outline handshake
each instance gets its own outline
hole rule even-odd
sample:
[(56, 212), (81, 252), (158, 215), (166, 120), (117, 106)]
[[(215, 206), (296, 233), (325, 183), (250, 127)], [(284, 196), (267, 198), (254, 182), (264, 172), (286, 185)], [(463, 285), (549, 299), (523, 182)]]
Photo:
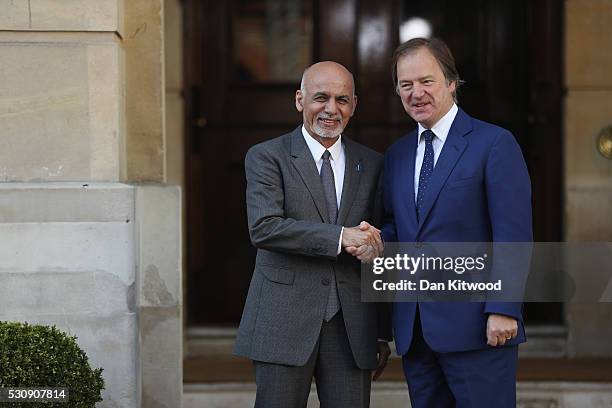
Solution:
[(380, 230), (371, 225), (367, 221), (362, 221), (358, 226), (352, 227), (344, 227), (341, 244), (345, 251), (358, 259), (363, 263), (370, 263), (374, 258), (382, 256), (384, 249), (384, 244), (380, 235)]

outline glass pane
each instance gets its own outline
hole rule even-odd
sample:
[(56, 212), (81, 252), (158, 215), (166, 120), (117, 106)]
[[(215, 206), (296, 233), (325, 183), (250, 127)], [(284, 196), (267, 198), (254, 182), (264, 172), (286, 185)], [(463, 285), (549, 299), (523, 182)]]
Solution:
[(303, 70), (312, 62), (312, 2), (308, 0), (235, 0), (233, 9), (232, 22), (232, 52), (234, 71), (234, 79), (240, 82), (253, 82), (257, 83), (266, 82), (295, 82), (300, 80)]

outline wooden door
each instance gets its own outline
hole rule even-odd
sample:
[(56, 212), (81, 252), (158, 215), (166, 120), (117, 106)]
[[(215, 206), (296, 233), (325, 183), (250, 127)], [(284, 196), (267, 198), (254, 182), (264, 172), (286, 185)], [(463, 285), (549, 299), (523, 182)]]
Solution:
[(302, 71), (316, 59), (319, 48), (315, 45), (320, 37), (315, 35), (317, 5), (310, 1), (250, 0), (217, 1), (193, 0), (184, 2), (186, 22), (185, 26), (187, 110), (186, 150), (187, 209), (188, 323), (202, 325), (236, 325), (239, 320), (253, 269), (255, 253), (248, 236), (245, 203), (244, 156), (250, 146), (293, 130), (301, 121), (301, 115), (295, 110), (294, 95), (299, 86)]

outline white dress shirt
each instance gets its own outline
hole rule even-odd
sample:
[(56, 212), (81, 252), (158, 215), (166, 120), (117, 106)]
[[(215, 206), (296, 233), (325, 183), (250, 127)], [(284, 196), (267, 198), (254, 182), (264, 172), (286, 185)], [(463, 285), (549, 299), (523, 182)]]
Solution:
[[(311, 136), (307, 131), (303, 125), (302, 128), (302, 134), (316, 164), (318, 172), (320, 173), (323, 161), (322, 156), (325, 150), (329, 150), (330, 154), (330, 162), (334, 175), (337, 205), (339, 210), (342, 195), (345, 169), (345, 161), (346, 163), (344, 148), (342, 144), (342, 136), (339, 136), (337, 140), (332, 146), (327, 149)], [(338, 255), (341, 251), (342, 234), (341, 232), (337, 253)], [(342, 226), (342, 232), (345, 229)]]
[[(434, 169), (436, 164), (458, 110), (457, 106), (454, 102), (449, 111), (430, 129), (435, 135), (432, 142), (434, 153)], [(417, 198), (418, 192), (420, 173), (424, 157), (426, 144), (424, 136), (421, 134), (427, 129), (418, 122), (418, 142), (415, 163), (414, 186), (415, 203)]]

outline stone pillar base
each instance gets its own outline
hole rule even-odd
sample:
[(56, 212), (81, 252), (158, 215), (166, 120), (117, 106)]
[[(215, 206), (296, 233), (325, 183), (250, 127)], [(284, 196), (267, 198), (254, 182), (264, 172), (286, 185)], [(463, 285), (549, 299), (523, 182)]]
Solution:
[(181, 406), (182, 368), (180, 189), (153, 184), (134, 186), (118, 183), (8, 183), (0, 184), (0, 266), (0, 320), (56, 325), (60, 329), (78, 337), (78, 343), (86, 352), (93, 367), (102, 367), (106, 387), (100, 407)]

